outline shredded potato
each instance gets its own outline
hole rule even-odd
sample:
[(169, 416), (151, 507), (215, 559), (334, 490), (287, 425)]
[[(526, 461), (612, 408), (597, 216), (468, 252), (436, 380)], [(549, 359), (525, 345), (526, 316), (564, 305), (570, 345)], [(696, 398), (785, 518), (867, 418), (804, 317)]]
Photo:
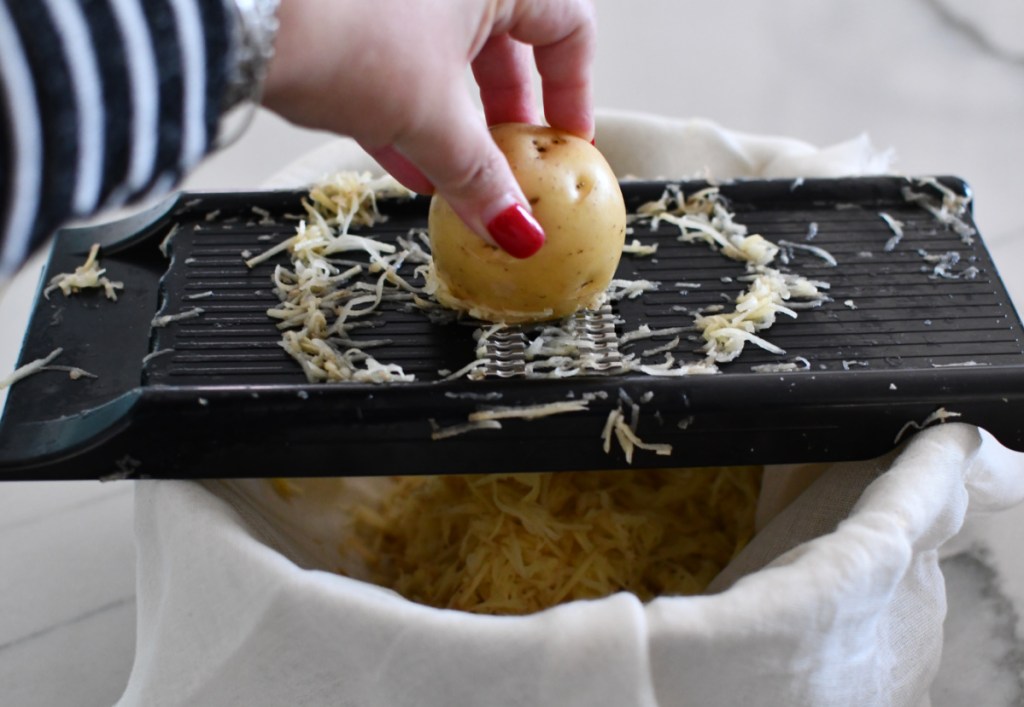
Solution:
[(117, 301), (117, 290), (125, 288), (123, 282), (112, 281), (105, 276), (106, 269), (100, 269), (98, 256), (100, 245), (97, 243), (92, 245), (84, 264), (77, 267), (73, 273), (61, 273), (53, 277), (43, 291), (44, 297), (48, 299), (51, 292), (58, 289), (66, 296), (78, 293), (83, 289), (96, 288), (103, 288), (105, 296), (110, 300)]
[[(686, 198), (677, 186), (669, 186), (659, 200), (642, 205), (637, 212), (637, 218), (649, 218), (654, 230), (662, 220), (680, 229), (680, 240), (687, 242), (703, 241), (726, 257), (746, 263), (750, 287), (736, 298), (734, 311), (722, 314), (698, 314), (693, 321), (705, 340), (703, 350), (707, 356), (703, 368), (714, 370), (714, 364), (732, 361), (741, 354), (746, 343), (752, 343), (776, 355), (782, 355), (786, 351), (755, 334), (774, 325), (778, 313), (795, 318), (797, 308), (819, 306), (829, 299), (822, 291), (828, 289), (828, 283), (816, 281), (769, 267), (779, 252), (779, 246), (768, 241), (759, 235), (748, 235), (746, 226), (738, 223), (722, 202), (717, 187), (708, 187)], [(816, 246), (788, 243), (789, 247), (808, 250), (834, 267), (837, 263), (831, 255)]]
[(645, 601), (659, 596), (699, 594), (752, 537), (761, 476), (760, 466), (663, 470), (410, 477), (395, 478), (389, 491), (377, 503), (356, 506), (351, 513), (352, 541), (369, 569), (371, 582), (392, 588), (408, 599), (431, 606), (491, 614), (529, 614), (567, 601), (603, 597), (619, 591), (632, 592)]
[[(414, 381), (399, 365), (380, 362), (366, 351), (389, 341), (355, 341), (351, 334), (386, 301), (400, 300), (423, 311), (432, 321), (458, 316), (437, 303), (438, 280), (425, 234), (412, 232), (396, 244), (349, 233), (351, 226), (371, 226), (385, 219), (376, 206), (379, 197), (411, 194), (391, 179), (345, 172), (311, 188), (305, 207), (307, 218), (301, 221), (294, 236), (246, 260), (250, 268), (286, 250), (291, 256), (291, 265), (274, 268), (274, 291), (281, 302), (267, 311), (283, 331), (281, 345), (301, 366), (309, 382), (349, 381), (386, 383)], [(679, 228), (681, 241), (704, 243), (724, 256), (745, 263), (750, 287), (736, 299), (734, 312), (713, 315), (711, 306), (694, 315), (693, 328), (704, 337), (703, 358), (678, 361), (676, 354), (684, 339), (674, 339), (658, 347), (610, 353), (613, 333), (598, 341), (582, 335), (574, 316), (528, 331), (523, 374), (532, 378), (555, 378), (635, 372), (655, 376), (681, 376), (718, 373), (717, 364), (734, 360), (750, 342), (778, 355), (785, 352), (756, 333), (773, 325), (779, 312), (795, 318), (797, 309), (819, 306), (826, 301), (828, 284), (770, 268), (781, 248), (739, 224), (714, 186), (686, 196), (678, 185), (668, 185), (660, 199), (640, 206), (631, 220), (647, 220), (655, 231), (663, 221)], [(477, 336), (477, 359), (455, 372), (438, 372), (445, 379), (486, 377), (489, 364), (488, 341), (508, 328), (500, 324)], [(594, 307), (640, 297), (663, 286), (657, 281), (613, 279)], [(414, 275), (422, 284), (414, 284), (397, 273), (404, 263), (417, 263)], [(656, 249), (635, 242), (624, 249), (641, 257), (654, 254)], [(360, 252), (368, 261), (361, 264), (339, 259), (340, 254)], [(818, 247), (799, 246), (832, 263), (831, 255)], [(637, 331), (619, 334), (619, 345), (625, 345)], [(660, 364), (648, 359), (656, 354), (665, 354)]]
[(656, 231), (662, 221), (675, 225), (680, 231), (680, 240), (687, 242), (704, 242), (731, 259), (745, 261), (755, 266), (768, 264), (774, 259), (779, 248), (759, 235), (747, 235), (747, 227), (735, 222), (734, 217), (722, 201), (717, 187), (705, 188), (686, 198), (677, 185), (670, 185), (659, 200), (641, 205), (637, 211), (637, 216), (650, 219), (651, 228)]
[(18, 368), (6, 377), (0, 380), (0, 391), (23, 379), (35, 374), (45, 369), (49, 364), (63, 353), (63, 348), (58, 347), (45, 357), (34, 360)]
[(909, 186), (904, 186), (901, 191), (906, 202), (916, 204), (933, 215), (935, 219), (958, 234), (965, 245), (972, 245), (977, 231), (962, 218), (968, 213), (972, 199), (970, 195), (960, 195), (933, 178), (914, 179), (916, 185), (933, 187), (941, 196), (940, 201), (929, 194), (915, 191)]
[[(790, 286), (792, 278), (776, 270), (765, 269), (753, 279), (748, 289), (737, 298), (734, 311), (727, 313), (696, 317), (695, 324), (706, 340), (704, 350), (713, 361), (725, 363), (736, 358), (742, 351), (746, 342), (753, 343), (775, 354), (785, 354), (784, 350), (757, 336), (755, 332), (772, 327), (779, 313), (795, 318), (798, 313), (783, 304), (793, 296)], [(817, 286), (805, 280), (798, 285), (812, 287), (811, 298), (818, 296)]]
[[(247, 260), (246, 265), (253, 267), (284, 251), (291, 252), (291, 267), (277, 266), (273, 274), (274, 290), (281, 303), (267, 311), (283, 331), (281, 345), (302, 368), (309, 381), (399, 382), (413, 380), (398, 365), (382, 363), (363, 350), (378, 342), (364, 342), (356, 346), (349, 336), (358, 319), (376, 312), (384, 298), (396, 296), (395, 290), (405, 290), (409, 297), (423, 293), (397, 276), (397, 270), (404, 258), (418, 255), (413, 247), (399, 252), (397, 246), (348, 232), (352, 226), (370, 226), (385, 219), (376, 206), (380, 196), (412, 196), (391, 177), (373, 179), (369, 174), (344, 172), (313, 188), (309, 192), (310, 202), (303, 202), (308, 220), (301, 221), (294, 236)], [(369, 264), (345, 266), (334, 259), (338, 254), (364, 252), (369, 258)], [(379, 273), (375, 283), (353, 282), (363, 272)]]

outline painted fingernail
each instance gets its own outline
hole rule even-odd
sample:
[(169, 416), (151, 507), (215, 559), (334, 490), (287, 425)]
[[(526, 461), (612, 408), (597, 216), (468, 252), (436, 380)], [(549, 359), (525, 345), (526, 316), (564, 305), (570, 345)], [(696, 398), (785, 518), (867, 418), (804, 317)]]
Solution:
[(545, 235), (540, 225), (534, 218), (521, 204), (516, 203), (507, 207), (491, 220), (486, 226), (488, 232), (497, 244), (511, 256), (522, 259), (529, 257), (537, 252), (543, 245), (545, 241)]
[(593, 138), (590, 142), (591, 145), (596, 147), (596, 138)]

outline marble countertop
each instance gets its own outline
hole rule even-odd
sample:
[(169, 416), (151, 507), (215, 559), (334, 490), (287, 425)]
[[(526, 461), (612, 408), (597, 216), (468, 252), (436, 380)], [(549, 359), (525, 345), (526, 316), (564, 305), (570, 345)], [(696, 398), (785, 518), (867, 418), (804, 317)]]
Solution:
[[(596, 97), (598, 105), (681, 116), (700, 115), (748, 132), (788, 135), (827, 145), (866, 131), (879, 147), (894, 147), (899, 171), (915, 174), (947, 173), (965, 177), (976, 190), (976, 220), (1019, 310), (1024, 304), (1024, 231), (1019, 204), (1019, 167), (1024, 161), (1024, 90), (1024, 42), (1006, 26), (1020, 27), (1024, 13), (1008, 0), (972, 3), (971, 15), (944, 0), (883, 3), (742, 2), (713, 5), (686, 0), (650, 0), (628, 7), (613, 0), (597, 0), (602, 36), (597, 61)], [(9, 707), (113, 705), (127, 681), (134, 651), (135, 601), (132, 482), (0, 483), (0, 704)], [(943, 563), (949, 599), (946, 648), (932, 694), (935, 706), (1024, 704), (1024, 555), (1024, 506), (1001, 514), (973, 520)], [(194, 188), (239, 188), (256, 185), (296, 155), (322, 142), (325, 136), (297, 131), (263, 115), (248, 135), (231, 149), (212, 158), (187, 184)], [(30, 266), (0, 299), (0, 324), (20, 326), (37, 281)], [(13, 369), (18, 343), (13, 337), (0, 343), (0, 372)]]

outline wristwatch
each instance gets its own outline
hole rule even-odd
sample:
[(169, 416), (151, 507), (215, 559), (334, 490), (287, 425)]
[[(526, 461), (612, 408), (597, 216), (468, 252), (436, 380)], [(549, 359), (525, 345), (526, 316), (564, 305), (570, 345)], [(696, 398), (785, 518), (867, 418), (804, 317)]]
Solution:
[(268, 66), (274, 54), (274, 42), (279, 26), (277, 12), (281, 0), (224, 0), (227, 13), (234, 21), (230, 23), (231, 47), (228, 71), (216, 146), (221, 149), (237, 140), (251, 122), (260, 103)]

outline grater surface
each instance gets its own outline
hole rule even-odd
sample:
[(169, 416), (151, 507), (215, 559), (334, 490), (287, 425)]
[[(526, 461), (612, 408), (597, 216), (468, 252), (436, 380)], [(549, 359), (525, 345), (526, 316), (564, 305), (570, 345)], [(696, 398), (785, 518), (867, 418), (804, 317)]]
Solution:
[[(791, 182), (773, 185), (786, 193), (758, 195), (767, 185), (744, 183), (722, 187), (742, 223), (771, 240), (810, 244), (826, 249), (841, 265), (833, 269), (808, 252), (794, 251), (788, 270), (831, 283), (829, 306), (801, 312), (797, 321), (781, 318), (765, 337), (794, 356), (806, 357), (814, 370), (842, 370), (844, 363), (874, 370), (907, 370), (967, 362), (988, 365), (1020, 363), (1022, 352), (1020, 331), (989, 256), (980, 245), (968, 248), (954, 231), (945, 229), (928, 213), (896, 193), (876, 195), (877, 202), (839, 202), (798, 196), (815, 188), (807, 183), (790, 192)], [(257, 253), (294, 233), (292, 224), (270, 227), (235, 222), (202, 220), (192, 224), (195, 236), (176, 243), (173, 257), (184, 266), (167, 274), (165, 311), (182, 311), (199, 305), (205, 316), (156, 332), (156, 349), (174, 348), (174, 355), (154, 359), (145, 372), (151, 382), (201, 385), (211, 379), (221, 383), (303, 383), (303, 374), (279, 347), (280, 333), (264, 312), (276, 303), (269, 280), (275, 264), (287, 261), (283, 255), (250, 271), (242, 261), (241, 252)], [(615, 305), (625, 332), (645, 323), (656, 330), (690, 324), (689, 312), (733, 300), (744, 290), (743, 266), (699, 245), (678, 242), (676, 228), (663, 224), (656, 233), (636, 223), (629, 238), (660, 246), (655, 257), (624, 257), (617, 276), (659, 282), (659, 290)], [(422, 380), (440, 380), (439, 370), (455, 370), (468, 362), (472, 326), (437, 327), (418, 313), (384, 303), (385, 314), (362, 337), (377, 339), (383, 330), (392, 343), (374, 352), (379, 360), (398, 363)], [(422, 202), (373, 229), (376, 238), (387, 240), (424, 226)], [(750, 367), (779, 361), (778, 356), (751, 346), (727, 369), (731, 375), (750, 373)], [(950, 277), (938, 277), (919, 250), (933, 254), (960, 253)], [(631, 208), (660, 195), (663, 185), (627, 187)], [(882, 249), (894, 234), (878, 213), (885, 213), (904, 223), (904, 236), (891, 253)], [(187, 299), (212, 290), (216, 295), (207, 299)], [(806, 241), (811, 222), (817, 225), (815, 238)], [(968, 267), (978, 268), (975, 277), (962, 276)], [(702, 343), (691, 333), (691, 352)]]

